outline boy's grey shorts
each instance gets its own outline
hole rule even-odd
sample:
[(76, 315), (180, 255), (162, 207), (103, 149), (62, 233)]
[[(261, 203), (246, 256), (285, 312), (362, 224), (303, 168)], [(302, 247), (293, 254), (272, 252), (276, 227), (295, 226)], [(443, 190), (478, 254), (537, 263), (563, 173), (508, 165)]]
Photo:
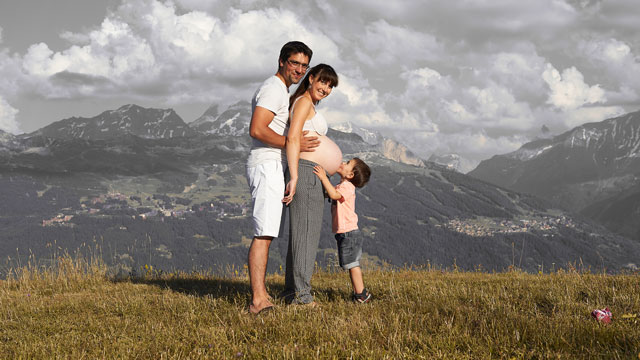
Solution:
[(339, 261), (341, 267), (346, 270), (360, 266), (359, 260), (361, 259), (362, 252), (363, 234), (358, 229), (345, 233), (338, 233), (334, 235), (337, 242)]

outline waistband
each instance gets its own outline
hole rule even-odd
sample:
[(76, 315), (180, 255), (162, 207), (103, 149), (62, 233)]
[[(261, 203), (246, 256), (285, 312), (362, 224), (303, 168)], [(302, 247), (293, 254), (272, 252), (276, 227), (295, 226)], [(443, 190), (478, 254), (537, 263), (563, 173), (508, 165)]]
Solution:
[(311, 161), (304, 159), (299, 159), (299, 165), (298, 163), (299, 168), (301, 166), (310, 167), (312, 168), (319, 164), (312, 161)]

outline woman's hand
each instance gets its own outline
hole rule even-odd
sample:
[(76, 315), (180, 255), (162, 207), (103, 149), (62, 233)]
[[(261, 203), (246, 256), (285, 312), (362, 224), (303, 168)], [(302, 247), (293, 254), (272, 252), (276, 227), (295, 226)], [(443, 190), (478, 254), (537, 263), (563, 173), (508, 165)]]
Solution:
[(289, 205), (291, 202), (296, 191), (297, 181), (297, 179), (291, 179), (287, 184), (285, 190), (285, 195), (282, 201), (285, 205)]
[(327, 175), (326, 172), (322, 166), (318, 165), (317, 164), (314, 168), (313, 172), (322, 180), (327, 179)]

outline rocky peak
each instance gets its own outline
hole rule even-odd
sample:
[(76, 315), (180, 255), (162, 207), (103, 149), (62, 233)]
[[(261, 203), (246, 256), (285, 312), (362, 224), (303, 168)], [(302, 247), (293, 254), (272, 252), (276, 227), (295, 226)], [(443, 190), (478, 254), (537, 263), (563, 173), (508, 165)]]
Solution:
[(241, 136), (248, 134), (251, 114), (251, 104), (246, 101), (240, 101), (228, 107), (225, 111), (218, 115), (218, 105), (211, 105), (203, 115), (189, 125), (194, 130), (205, 133), (210, 134)]
[(127, 104), (115, 110), (109, 110), (91, 118), (74, 117), (62, 120), (49, 125), (33, 133), (54, 138), (78, 138), (95, 140), (111, 138), (126, 135), (133, 135), (146, 138), (169, 138), (195, 135), (197, 133), (189, 128), (173, 109), (164, 109), (144, 108), (134, 104)]
[(380, 144), (384, 141), (385, 137), (381, 133), (353, 125), (351, 122), (347, 121), (342, 123), (333, 125), (331, 127), (336, 130), (347, 133), (353, 133), (358, 135), (366, 142), (371, 145), (376, 145)]
[(0, 129), (0, 151), (4, 151), (9, 150), (16, 149), (20, 147), (20, 144), (17, 138), (17, 137), (10, 133), (4, 131)]
[(378, 145), (380, 151), (383, 156), (394, 161), (415, 166), (424, 167), (425, 165), (424, 161), (412, 153), (406, 146), (391, 139), (385, 139)]

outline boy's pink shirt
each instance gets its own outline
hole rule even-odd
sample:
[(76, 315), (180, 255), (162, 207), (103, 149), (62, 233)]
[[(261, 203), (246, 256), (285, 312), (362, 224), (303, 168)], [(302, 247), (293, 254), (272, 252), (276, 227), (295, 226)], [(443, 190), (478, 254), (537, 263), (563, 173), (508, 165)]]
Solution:
[(355, 211), (355, 187), (349, 180), (344, 180), (334, 187), (339, 191), (342, 196), (342, 198), (332, 203), (332, 231), (335, 233), (344, 233), (358, 229), (358, 217)]

